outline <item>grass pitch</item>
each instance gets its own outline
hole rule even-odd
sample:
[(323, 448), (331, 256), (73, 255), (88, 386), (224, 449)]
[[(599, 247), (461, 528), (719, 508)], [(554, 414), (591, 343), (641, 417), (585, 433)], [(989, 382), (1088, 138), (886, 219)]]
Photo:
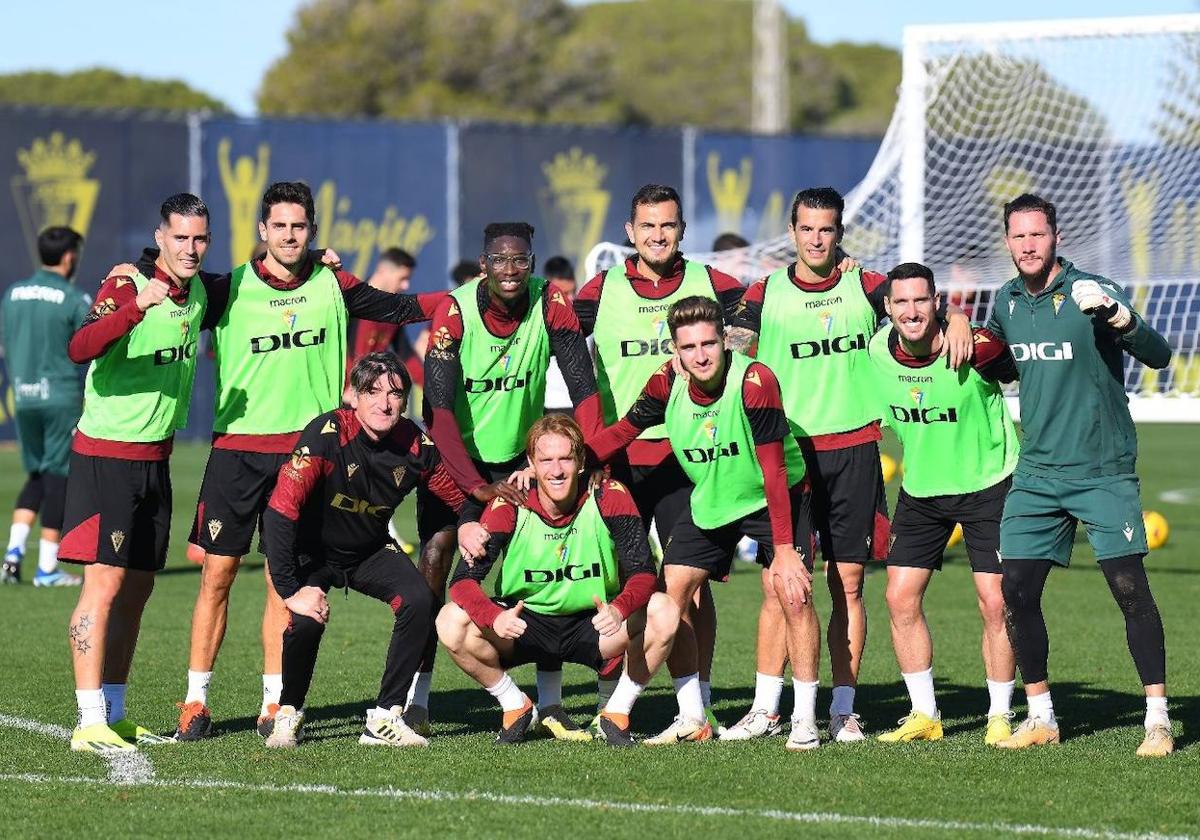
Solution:
[[(114, 767), (96, 756), (71, 754), (62, 736), (76, 719), (65, 628), (77, 591), (0, 588), (0, 836), (25, 837), (76, 834), (206, 836), (224, 832), (255, 836), (425, 836), (438, 831), (480, 835), (609, 836), (790, 835), (800, 830), (813, 837), (1061, 836), (1082, 838), (1200, 835), (1200, 750), (1193, 742), (1200, 725), (1200, 654), (1194, 641), (1196, 605), (1200, 600), (1200, 497), (1195, 426), (1142, 426), (1140, 470), (1144, 505), (1169, 518), (1171, 540), (1149, 557), (1150, 578), (1166, 625), (1171, 706), (1179, 752), (1165, 761), (1137, 760), (1143, 703), (1118, 612), (1082, 538), (1071, 569), (1052, 573), (1044, 599), (1051, 636), (1051, 674), (1064, 745), (1005, 754), (982, 745), (986, 704), (976, 607), (965, 554), (957, 548), (931, 586), (926, 605), (935, 641), (935, 676), (947, 737), (937, 744), (826, 744), (812, 753), (788, 754), (780, 737), (767, 741), (614, 751), (600, 744), (534, 742), (507, 750), (491, 744), (499, 710), (441, 654), (433, 685), (434, 739), (427, 751), (357, 746), (364, 709), (373, 702), (392, 620), (386, 607), (358, 595), (331, 594), (332, 615), (309, 700), (309, 739), (294, 752), (267, 752), (253, 729), (260, 693), (260, 619), (265, 581), (259, 559), (247, 561), (232, 596), (229, 630), (209, 698), (221, 736), (206, 742), (145, 748), (145, 761)], [(171, 559), (148, 606), (129, 694), (130, 717), (157, 731), (171, 732), (186, 685), (187, 638), (199, 571), (182, 557), (207, 448), (181, 444), (173, 458), (176, 512)], [(727, 725), (742, 716), (752, 697), (758, 579), (752, 568), (739, 563), (729, 584), (716, 588), (720, 625), (713, 694), (716, 713)], [(870, 734), (888, 728), (909, 709), (890, 646), (882, 569), (875, 569), (865, 585), (870, 627), (857, 705)], [(675, 711), (669, 682), (661, 675), (635, 708), (635, 728), (644, 735), (667, 724)], [(581, 723), (595, 709), (592, 674), (567, 665), (565, 703)], [(0, 499), (13, 500), (22, 479), (16, 452), (0, 452)], [(829, 677), (826, 663), (818, 712), (827, 712)], [(396, 520), (406, 534), (413, 532), (411, 504)], [(817, 609), (827, 618), (828, 594), (818, 580)], [(530, 666), (515, 672), (524, 685), (534, 680)]]

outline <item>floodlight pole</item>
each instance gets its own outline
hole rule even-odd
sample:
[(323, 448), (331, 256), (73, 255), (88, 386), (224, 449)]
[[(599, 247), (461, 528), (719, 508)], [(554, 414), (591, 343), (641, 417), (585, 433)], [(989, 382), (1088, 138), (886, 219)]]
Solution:
[(900, 98), (901, 130), (901, 157), (899, 171), (900, 209), (900, 238), (899, 257), (902, 262), (922, 262), (924, 258), (924, 221), (927, 75), (925, 64), (925, 43), (915, 27), (905, 27), (903, 39), (902, 77)]
[(751, 128), (755, 133), (778, 134), (788, 130), (788, 88), (786, 34), (786, 19), (777, 0), (754, 0), (753, 19), (754, 51), (752, 81), (752, 111)]

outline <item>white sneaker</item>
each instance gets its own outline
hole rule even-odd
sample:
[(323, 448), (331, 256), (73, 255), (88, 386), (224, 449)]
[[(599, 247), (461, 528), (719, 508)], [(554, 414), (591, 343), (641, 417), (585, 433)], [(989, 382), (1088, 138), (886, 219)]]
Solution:
[(861, 726), (859, 715), (853, 713), (845, 715), (833, 715), (830, 722), (829, 731), (831, 739), (836, 742), (843, 743), (857, 742), (865, 740), (865, 734)]
[(304, 715), (303, 710), (296, 710), (293, 706), (284, 705), (276, 712), (272, 731), (265, 741), (265, 746), (269, 748), (295, 748), (302, 738)]
[(700, 742), (712, 740), (714, 734), (711, 726), (706, 719), (694, 720), (678, 715), (665, 730), (657, 735), (642, 741), (643, 745), (650, 746), (668, 745), (686, 742)]
[(817, 748), (820, 742), (818, 729), (814, 720), (798, 719), (792, 719), (790, 734), (786, 743), (786, 748), (791, 751), (811, 750)]
[(769, 715), (764, 709), (752, 709), (734, 725), (725, 729), (719, 736), (720, 741), (742, 741), (777, 735), (782, 732), (782, 723), (779, 715)]
[(403, 707), (393, 706), (388, 712), (382, 713), (374, 708), (368, 710), (365, 728), (359, 739), (359, 743), (365, 745), (410, 746), (428, 746), (428, 740), (414, 731), (403, 719)]

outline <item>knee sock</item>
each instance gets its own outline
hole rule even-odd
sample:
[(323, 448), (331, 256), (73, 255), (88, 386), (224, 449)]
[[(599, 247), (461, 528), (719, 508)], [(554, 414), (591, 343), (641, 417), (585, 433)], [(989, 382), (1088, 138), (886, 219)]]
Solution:
[(508, 712), (521, 710), (525, 703), (525, 695), (506, 672), (500, 681), (486, 689), (500, 704), (503, 711)]
[(1101, 561), (1100, 565), (1114, 598), (1124, 614), (1128, 647), (1143, 685), (1165, 684), (1165, 639), (1160, 615), (1148, 583), (1141, 554)]
[(40, 538), (39, 544), (38, 571), (43, 574), (48, 574), (53, 572), (57, 569), (59, 544), (58, 542)]
[(778, 715), (781, 695), (784, 683), (783, 676), (755, 673), (755, 694), (752, 709), (765, 711), (769, 715), (773, 716)]
[(909, 693), (913, 711), (923, 714), (931, 718), (936, 717), (938, 713), (936, 704), (932, 669), (928, 669), (919, 672), (901, 673)]
[(1003, 562), (1002, 587), (1005, 603), (1006, 626), (1015, 657), (1025, 685), (1047, 680), (1048, 637), (1041, 605), (1042, 592), (1052, 564), (1049, 560), (1007, 560)]
[(204, 672), (188, 670), (188, 688), (184, 703), (199, 702), (207, 706), (207, 695), (213, 672), (209, 671)]
[(7, 550), (11, 551), (15, 548), (24, 553), (28, 536), (31, 529), (29, 524), (21, 523), (13, 523), (11, 526)]
[(125, 705), (127, 684), (103, 683), (101, 689), (107, 709), (107, 722), (112, 723), (124, 719), (126, 715)]
[(563, 675), (562, 670), (546, 671), (540, 669), (536, 671), (537, 703), (539, 710), (562, 705), (562, 683)]

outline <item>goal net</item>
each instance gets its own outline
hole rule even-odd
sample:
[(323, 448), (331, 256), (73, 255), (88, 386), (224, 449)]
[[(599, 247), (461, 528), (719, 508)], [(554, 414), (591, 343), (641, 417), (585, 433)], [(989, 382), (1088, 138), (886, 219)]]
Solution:
[[(863, 181), (847, 195), (845, 249), (869, 267), (883, 271), (902, 261), (917, 260), (933, 267), (943, 292), (981, 321), (989, 315), (995, 289), (1015, 273), (1002, 239), (1002, 203), (1023, 192), (1033, 191), (1054, 201), (1059, 208), (1060, 254), (1084, 269), (1110, 277), (1128, 289), (1139, 312), (1171, 342), (1176, 354), (1169, 369), (1156, 372), (1130, 360), (1124, 372), (1136, 419), (1200, 421), (1200, 65), (1200, 15), (914, 27), (905, 29), (902, 84), (899, 103), (875, 161)], [(796, 259), (793, 242), (787, 235), (735, 251), (688, 254), (749, 281)], [(588, 272), (602, 269), (630, 253), (620, 246), (604, 242), (589, 254)], [(785, 192), (811, 185), (779, 184)]]

